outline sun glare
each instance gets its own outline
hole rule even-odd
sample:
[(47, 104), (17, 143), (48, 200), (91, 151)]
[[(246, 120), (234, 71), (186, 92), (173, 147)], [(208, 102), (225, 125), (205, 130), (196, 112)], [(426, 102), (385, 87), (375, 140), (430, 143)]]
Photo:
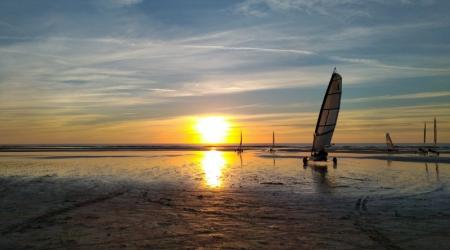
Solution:
[(204, 155), (202, 161), (202, 165), (205, 175), (205, 180), (207, 185), (211, 187), (216, 188), (221, 186), (221, 180), (222, 170), (225, 166), (226, 162), (222, 153), (222, 152), (211, 150), (212, 151), (208, 151), (204, 152)]
[(197, 123), (196, 128), (199, 133), (200, 133), (201, 137), (201, 141), (204, 143), (224, 143), (230, 126), (226, 119), (223, 117), (206, 117), (204, 118), (200, 118)]

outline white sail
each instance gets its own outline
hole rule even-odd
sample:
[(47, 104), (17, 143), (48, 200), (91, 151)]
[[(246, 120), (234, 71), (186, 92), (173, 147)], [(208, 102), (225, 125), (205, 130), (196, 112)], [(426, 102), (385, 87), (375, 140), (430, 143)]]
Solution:
[(312, 151), (313, 152), (325, 151), (326, 147), (330, 146), (331, 141), (338, 117), (340, 106), (342, 90), (342, 77), (337, 72), (333, 72), (327, 89), (325, 94), (319, 115), (315, 130)]
[(386, 142), (388, 151), (391, 151), (395, 150), (395, 147), (393, 143), (389, 133), (386, 133)]

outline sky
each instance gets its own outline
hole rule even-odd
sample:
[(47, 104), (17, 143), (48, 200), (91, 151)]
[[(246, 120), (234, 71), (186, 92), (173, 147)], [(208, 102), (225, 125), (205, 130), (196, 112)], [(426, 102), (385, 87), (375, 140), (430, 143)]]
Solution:
[(450, 143), (450, 2), (434, 0), (235, 0), (168, 0), (164, 1), (134, 0), (49, 1), (1, 0), (0, 5), (0, 144), (70, 143), (119, 144), (156, 143), (195, 143), (200, 141), (195, 125), (200, 117), (223, 116), (231, 125), (226, 143), (238, 142), (239, 131), (243, 130), (244, 142), (269, 143), (274, 130), (279, 143), (310, 143), (324, 93), (334, 67), (343, 77), (343, 92), (341, 110), (333, 141), (337, 143), (384, 143), (384, 134), (389, 131), (394, 142), (413, 143), (422, 141), (423, 123), (436, 117), (438, 122), (438, 141)]

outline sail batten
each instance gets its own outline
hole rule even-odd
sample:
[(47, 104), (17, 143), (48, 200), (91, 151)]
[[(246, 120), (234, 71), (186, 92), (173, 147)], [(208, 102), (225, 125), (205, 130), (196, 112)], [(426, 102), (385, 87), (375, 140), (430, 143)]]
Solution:
[(314, 133), (314, 138), (313, 142), (312, 151), (313, 152), (325, 151), (325, 148), (329, 146), (331, 143), (332, 136), (336, 126), (337, 121), (340, 108), (341, 97), (342, 93), (341, 86), (342, 88), (342, 78), (340, 74), (333, 72), (324, 97)]
[(334, 124), (320, 125), (318, 126), (321, 127), (334, 126), (337, 124), (335, 122)]

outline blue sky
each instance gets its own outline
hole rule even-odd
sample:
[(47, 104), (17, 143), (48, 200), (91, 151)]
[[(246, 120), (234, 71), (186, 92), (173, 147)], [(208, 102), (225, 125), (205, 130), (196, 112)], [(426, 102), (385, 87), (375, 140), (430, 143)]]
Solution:
[(338, 1), (310, 0), (176, 1), (115, 0), (71, 1), (0, 1), (0, 139), (0, 143), (138, 143), (191, 142), (186, 134), (193, 132), (178, 125), (199, 116), (220, 115), (230, 117), (234, 125), (247, 131), (248, 141), (259, 142), (270, 141), (271, 130), (279, 131), (279, 141), (309, 143), (320, 104), (332, 70), (335, 65), (344, 78), (342, 110), (335, 136), (335, 142), (383, 142), (385, 132), (391, 132), (394, 141), (407, 142), (420, 141), (423, 122), (437, 116), (441, 141), (450, 142), (450, 34), (450, 3), (446, 1), (379, 0), (365, 1), (350, 0)]

